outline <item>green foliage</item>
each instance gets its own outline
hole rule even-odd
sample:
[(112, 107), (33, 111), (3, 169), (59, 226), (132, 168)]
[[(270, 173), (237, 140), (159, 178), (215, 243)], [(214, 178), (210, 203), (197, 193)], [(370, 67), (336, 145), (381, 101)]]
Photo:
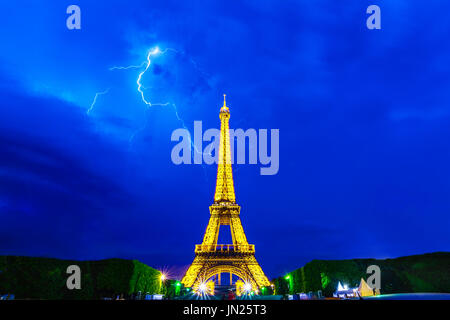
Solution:
[(160, 272), (136, 260), (133, 260), (134, 269), (134, 273), (129, 279), (129, 294), (140, 291), (143, 293), (159, 293), (161, 289)]
[[(111, 259), (96, 261), (74, 261), (54, 259), (10, 256), (0, 256), (0, 293), (14, 293), (18, 299), (99, 299), (105, 297), (113, 297), (120, 294), (127, 295), (136, 294), (139, 290), (143, 293), (159, 293), (160, 289), (159, 273), (160, 272), (136, 260)], [(67, 290), (66, 281), (69, 276), (66, 272), (68, 265), (78, 265), (81, 270), (81, 290)]]
[(284, 277), (285, 276), (283, 276), (273, 280), (275, 294), (278, 295), (282, 295), (287, 294), (289, 293), (288, 282)]
[(171, 279), (169, 279), (164, 282), (163, 289), (162, 289), (164, 293), (167, 298), (172, 298), (180, 296), (182, 293), (186, 295), (186, 291), (184, 285), (179, 281)]
[(322, 289), (323, 289), (327, 288), (330, 282), (330, 278), (325, 274), (327, 273), (322, 272), (320, 273), (321, 277), (321, 281)]
[(274, 291), (271, 286), (266, 286), (261, 288), (260, 295), (273, 295), (274, 293)]
[(325, 296), (331, 296), (336, 289), (339, 281), (353, 287), (358, 286), (361, 278), (367, 279), (369, 275), (366, 272), (368, 265), (378, 265), (381, 270), (381, 293), (393, 293), (416, 292), (441, 292), (446, 293), (450, 292), (450, 253), (433, 253), (429, 254), (411, 256), (394, 259), (379, 260), (371, 259), (333, 260), (314, 260), (308, 263), (303, 267), (290, 272), (290, 291), (287, 287), (288, 281), (283, 277), (276, 278), (274, 281), (276, 294), (297, 293), (321, 290)]

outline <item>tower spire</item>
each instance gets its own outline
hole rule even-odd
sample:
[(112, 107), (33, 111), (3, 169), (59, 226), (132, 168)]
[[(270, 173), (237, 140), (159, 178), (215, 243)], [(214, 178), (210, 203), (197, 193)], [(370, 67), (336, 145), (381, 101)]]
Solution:
[(235, 203), (235, 196), (233, 179), (232, 172), (229, 127), (229, 120), (230, 116), (229, 109), (226, 105), (226, 96), (224, 93), (224, 102), (223, 106), (220, 110), (219, 116), (221, 120), (221, 126), (219, 148), (219, 159), (216, 184), (216, 189), (214, 199), (214, 203), (225, 202)]
[(223, 94), (224, 98), (224, 100), (222, 108), (220, 110), (221, 114), (223, 112), (229, 112), (229, 109), (226, 105), (226, 94)]

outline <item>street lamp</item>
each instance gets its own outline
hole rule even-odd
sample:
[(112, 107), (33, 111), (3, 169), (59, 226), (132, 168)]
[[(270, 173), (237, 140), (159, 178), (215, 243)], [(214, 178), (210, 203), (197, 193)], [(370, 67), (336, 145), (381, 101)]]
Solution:
[(288, 283), (287, 286), (288, 284), (288, 289), (290, 293), (290, 278), (291, 278), (289, 274), (288, 273), (285, 277), (285, 278)]
[(163, 283), (165, 286), (165, 280), (167, 279), (167, 275), (161, 272), (161, 274), (159, 278), (160, 280), (160, 290), (159, 288), (160, 293), (163, 293), (164, 289), (163, 288)]

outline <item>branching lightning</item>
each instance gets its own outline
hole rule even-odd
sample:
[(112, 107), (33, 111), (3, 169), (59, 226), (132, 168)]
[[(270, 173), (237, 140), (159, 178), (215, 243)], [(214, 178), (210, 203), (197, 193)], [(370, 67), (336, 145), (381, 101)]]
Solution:
[(106, 90), (102, 92), (98, 92), (96, 93), (92, 102), (89, 108), (87, 109), (86, 113), (88, 116), (93, 109), (97, 101), (98, 96), (103, 95), (108, 93), (110, 89), (109, 88), (107, 89)]
[[(177, 119), (181, 124), (183, 128), (189, 131), (184, 121), (180, 116), (177, 107), (175, 103), (168, 102), (160, 103), (153, 103), (146, 98), (144, 92), (145, 88), (142, 83), (142, 79), (145, 74), (149, 69), (152, 63), (152, 57), (165, 54), (166, 52), (171, 51), (176, 53), (180, 53), (179, 51), (171, 48), (167, 48), (162, 51), (157, 46), (149, 50), (145, 61), (138, 65), (120, 66), (114, 66), (109, 68), (110, 71), (117, 70), (124, 70), (144, 68), (138, 75), (136, 82), (138, 91), (144, 104), (149, 108), (155, 106), (172, 106), (174, 110), (175, 115)], [(146, 120), (145, 124), (133, 133), (130, 137), (129, 141), (131, 144), (137, 134), (146, 128), (148, 120)], [(190, 140), (191, 145), (192, 149), (192, 152), (202, 153), (202, 151), (197, 149), (191, 138)], [(194, 60), (190, 59), (190, 62), (198, 69), (197, 63)]]
[(146, 63), (146, 60), (139, 65), (132, 65), (124, 67), (122, 66), (115, 66), (111, 67), (108, 69), (109, 71), (118, 70), (122, 70), (135, 69), (139, 69), (143, 67)]
[[(141, 81), (142, 77), (147, 71), (150, 67), (151, 63), (151, 56), (161, 54), (163, 54), (169, 50), (169, 49), (165, 49), (162, 53), (161, 50), (157, 47), (156, 47), (154, 48), (148, 52), (147, 57), (146, 66), (144, 70), (139, 73), (136, 83), (137, 83), (138, 87), (137, 89), (141, 96), (142, 100), (148, 107), (157, 106), (166, 106), (170, 103), (169, 102), (152, 104), (151, 102), (146, 100), (142, 87)], [(171, 50), (175, 51), (176, 50), (172, 49)]]
[[(146, 105), (147, 109), (154, 106), (172, 106), (176, 117), (181, 124), (183, 128), (190, 132), (184, 121), (180, 116), (176, 104), (171, 102), (157, 103), (152, 103), (145, 97), (144, 90), (149, 89), (142, 84), (142, 78), (149, 69), (152, 62), (152, 57), (164, 54), (169, 51), (175, 52), (177, 54), (185, 54), (185, 53), (171, 48), (167, 48), (162, 51), (158, 47), (154, 47), (148, 51), (145, 61), (137, 65), (119, 66), (113, 66), (107, 69), (110, 71), (122, 70), (143, 69), (138, 75), (136, 80), (137, 90), (144, 104)], [(96, 93), (90, 106), (86, 111), (86, 113), (89, 117), (96, 104), (99, 96), (107, 94), (111, 88)], [(130, 149), (134, 139), (138, 133), (142, 131), (147, 127), (148, 121), (146, 116), (145, 124), (132, 133), (129, 139)], [(189, 137), (192, 156), (194, 156), (194, 151), (198, 154), (203, 154), (202, 150), (198, 150), (197, 146), (193, 142), (191, 137)], [(197, 63), (191, 58), (189, 58), (190, 63), (204, 76), (208, 78), (208, 74), (199, 68)], [(208, 180), (207, 174), (202, 163), (206, 180)], [(207, 151), (203, 151), (211, 156), (211, 150)]]

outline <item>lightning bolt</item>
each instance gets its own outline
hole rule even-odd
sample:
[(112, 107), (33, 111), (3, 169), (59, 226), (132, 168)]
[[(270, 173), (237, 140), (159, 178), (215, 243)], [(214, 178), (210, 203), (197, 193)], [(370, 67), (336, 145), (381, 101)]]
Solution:
[[(175, 104), (171, 104), (173, 105), (175, 114), (177, 118), (177, 120), (181, 122), (183, 128), (187, 130), (189, 133), (189, 130), (185, 124), (184, 120), (179, 116), (178, 111)], [(200, 154), (202, 153), (201, 149), (200, 152), (192, 141), (192, 139), (190, 139), (191, 146), (192, 148), (191, 150), (192, 156), (194, 151)], [(209, 155), (211, 155), (210, 152)]]
[(109, 88), (107, 89), (106, 90), (102, 92), (98, 92), (96, 93), (92, 102), (89, 108), (87, 109), (86, 113), (89, 117), (91, 111), (92, 111), (97, 101), (98, 96), (103, 95), (108, 93), (110, 89)]
[(146, 63), (146, 60), (139, 65), (133, 65), (122, 67), (124, 66), (115, 66), (111, 67), (108, 69), (109, 71), (118, 70), (122, 70), (135, 69), (139, 69), (143, 67)]
[[(153, 103), (146, 98), (144, 92), (145, 88), (142, 83), (142, 79), (147, 71), (149, 70), (152, 63), (152, 57), (165, 54), (166, 52), (170, 51), (174, 52), (178, 54), (180, 53), (184, 54), (185, 53), (171, 48), (167, 48), (162, 51), (158, 47), (154, 47), (148, 51), (146, 58), (142, 63), (137, 65), (119, 66), (114, 66), (109, 68), (109, 71), (122, 70), (139, 69), (143, 68), (143, 70), (138, 74), (136, 82), (138, 92), (141, 98), (142, 102), (146, 105), (147, 109), (156, 106), (172, 106), (174, 112), (177, 119), (181, 124), (183, 128), (190, 132), (183, 119), (180, 117), (178, 109), (175, 103), (168, 102), (160, 103)], [(133, 141), (137, 134), (144, 130), (147, 127), (148, 121), (147, 117), (144, 125), (131, 134), (129, 141), (129, 148), (131, 149)], [(193, 142), (189, 134), (189, 138), (191, 147), (191, 154), (194, 158), (194, 152), (199, 154), (203, 154), (202, 150), (198, 150), (197, 146)], [(196, 69), (200, 71), (203, 76), (208, 76), (205, 72), (200, 69), (195, 61), (191, 58), (188, 60), (193, 64)], [(203, 163), (202, 166), (206, 181), (208, 181), (208, 176)], [(207, 154), (211, 155), (211, 147)]]
[[(142, 79), (145, 74), (149, 69), (151, 65), (153, 56), (162, 55), (169, 51), (172, 51), (176, 53), (181, 53), (177, 50), (172, 48), (167, 48), (162, 51), (158, 47), (154, 47), (148, 51), (147, 56), (145, 61), (138, 65), (120, 66), (114, 66), (109, 68), (110, 71), (117, 70), (124, 70), (144, 68), (138, 75), (136, 82), (138, 91), (144, 104), (149, 108), (155, 106), (172, 106), (176, 117), (181, 124), (183, 128), (189, 131), (184, 121), (180, 116), (176, 104), (168, 102), (162, 103), (153, 103), (146, 98), (143, 89), (145, 90), (145, 88), (142, 84)], [(129, 141), (131, 143), (137, 134), (146, 128), (148, 120), (147, 119), (145, 125), (140, 128), (131, 135)], [(202, 153), (202, 151), (197, 148), (191, 138), (190, 141), (192, 148), (192, 152)], [(197, 63), (192, 59), (189, 61), (198, 69)]]
[(142, 87), (143, 87), (141, 83), (142, 76), (147, 72), (150, 67), (151, 63), (151, 56), (162, 54), (166, 53), (168, 50), (172, 50), (176, 52), (176, 50), (172, 49), (166, 49), (162, 51), (157, 47), (155, 47), (155, 48), (149, 51), (147, 55), (147, 60), (145, 65), (146, 65), (145, 69), (139, 73), (136, 83), (137, 83), (138, 87), (137, 89), (141, 96), (142, 101), (149, 107), (156, 106), (165, 106), (169, 105), (169, 102), (163, 103), (156, 103), (152, 104), (151, 102), (146, 100)]
[[(145, 61), (137, 65), (119, 66), (113, 66), (108, 69), (109, 71), (139, 69), (144, 68), (138, 75), (136, 82), (137, 86), (137, 90), (140, 95), (142, 100), (148, 109), (154, 106), (172, 106), (176, 117), (181, 124), (183, 128), (190, 132), (184, 121), (180, 116), (176, 104), (168, 102), (162, 103), (153, 103), (146, 99), (144, 92), (147, 88), (141, 83), (143, 77), (149, 69), (151, 65), (153, 56), (162, 55), (169, 51), (172, 51), (178, 54), (186, 54), (170, 47), (162, 51), (158, 47), (154, 47), (148, 51)], [(109, 88), (104, 91), (98, 92), (96, 93), (90, 106), (85, 113), (89, 116), (96, 104), (99, 96), (107, 94), (111, 88)], [(129, 143), (130, 149), (136, 135), (147, 127), (148, 121), (147, 116), (146, 119), (145, 124), (134, 132), (132, 134), (129, 139)], [(199, 154), (203, 154), (202, 150), (198, 150), (197, 146), (193, 142), (189, 134), (189, 138), (191, 146), (191, 153), (193, 158), (195, 152)], [(190, 62), (204, 77), (209, 77), (207, 73), (200, 69), (197, 63), (193, 59), (189, 57)], [(202, 166), (205, 175), (205, 179), (209, 180), (203, 163)], [(211, 147), (208, 153), (205, 149), (205, 153), (211, 155)]]

